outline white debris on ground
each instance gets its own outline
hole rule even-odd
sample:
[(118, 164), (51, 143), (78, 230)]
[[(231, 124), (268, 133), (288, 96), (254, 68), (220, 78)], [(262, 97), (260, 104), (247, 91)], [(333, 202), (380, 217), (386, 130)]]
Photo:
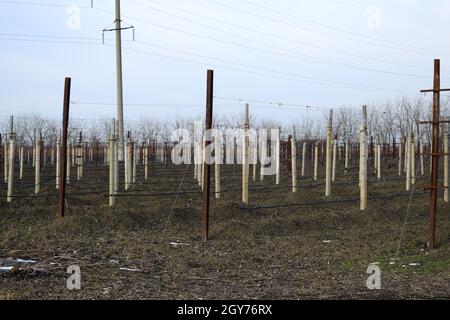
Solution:
[(136, 272), (142, 272), (142, 270), (133, 268), (121, 268), (119, 269), (123, 271)]
[(30, 264), (36, 263), (37, 261), (32, 260), (16, 259), (15, 261), (19, 263)]
[(0, 271), (12, 271), (14, 268), (14, 266), (9, 266), (11, 267), (0, 267)]
[(190, 245), (189, 243), (175, 242), (170, 242), (169, 244), (174, 247), (184, 246), (188, 246)]
[(330, 243), (333, 241), (329, 240), (324, 240), (321, 242), (326, 243)]

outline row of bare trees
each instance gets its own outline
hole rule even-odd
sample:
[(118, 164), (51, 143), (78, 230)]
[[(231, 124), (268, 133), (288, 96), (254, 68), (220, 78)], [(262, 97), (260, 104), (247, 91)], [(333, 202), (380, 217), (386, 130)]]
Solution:
[[(408, 131), (412, 131), (415, 137), (419, 137), (425, 142), (429, 142), (431, 138), (430, 126), (418, 125), (418, 121), (431, 120), (431, 102), (422, 98), (408, 98), (404, 97), (399, 99), (368, 105), (368, 136), (381, 143), (390, 143), (394, 140), (398, 141), (406, 136)], [(312, 140), (323, 139), (328, 116), (328, 112), (324, 110), (324, 117), (303, 117), (301, 108), (298, 110), (296, 119), (282, 122), (267, 118), (260, 118), (252, 112), (250, 118), (250, 126), (254, 128), (281, 128), (284, 136), (293, 135), (299, 140)], [(131, 133), (135, 141), (143, 141), (148, 139), (160, 141), (170, 141), (172, 132), (177, 129), (184, 128), (193, 132), (194, 128), (193, 123), (199, 118), (183, 118), (179, 117), (170, 122), (166, 122), (156, 119), (144, 118), (134, 121), (125, 122), (125, 131)], [(30, 144), (34, 142), (38, 133), (46, 144), (53, 145), (56, 141), (59, 132), (60, 122), (54, 119), (47, 119), (37, 114), (27, 116), (19, 115), (14, 118), (14, 130), (17, 137), (25, 143)], [(74, 119), (70, 121), (69, 130), (69, 142), (79, 138), (79, 132), (83, 132), (83, 142), (104, 142), (108, 140), (109, 133), (113, 131), (113, 119), (106, 118), (93, 120), (83, 119)], [(341, 141), (347, 140), (357, 141), (359, 136), (360, 108), (352, 106), (338, 108), (334, 109), (333, 132)], [(243, 115), (222, 116), (215, 119), (214, 125), (223, 129), (240, 127), (243, 122)], [(443, 99), (441, 106), (441, 118), (447, 118), (449, 114), (450, 99)], [(8, 119), (0, 122), (0, 129), (3, 136), (9, 132)]]

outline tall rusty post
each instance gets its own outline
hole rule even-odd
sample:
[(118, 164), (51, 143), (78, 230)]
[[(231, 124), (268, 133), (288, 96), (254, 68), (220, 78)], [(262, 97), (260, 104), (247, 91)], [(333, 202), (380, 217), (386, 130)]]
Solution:
[(59, 184), (60, 188), (59, 189), (58, 212), (57, 213), (58, 218), (64, 217), (65, 205), (66, 174), (67, 172), (67, 141), (69, 117), (70, 94), (71, 88), (71, 78), (65, 78), (64, 97), (63, 113), (62, 128), (62, 138), (60, 152), (60, 157), (61, 161), (59, 179), (60, 179)]
[(421, 124), (432, 124), (432, 130), (433, 134), (432, 139), (431, 159), (432, 164), (431, 181), (431, 185), (423, 187), (430, 190), (429, 223), (429, 233), (428, 248), (431, 250), (436, 247), (436, 218), (437, 196), (438, 189), (442, 187), (438, 185), (438, 171), (439, 157), (442, 155), (439, 150), (440, 140), (439, 142), (440, 126), (441, 123), (447, 123), (450, 121), (440, 121), (440, 92), (445, 91), (450, 91), (450, 89), (441, 89), (440, 84), (440, 59), (434, 59), (434, 72), (433, 89), (429, 90), (421, 90), (422, 93), (431, 92), (433, 93), (433, 118), (431, 122), (427, 121), (421, 122)]
[[(201, 239), (204, 243), (208, 241), (209, 228), (210, 188), (210, 165), (206, 163), (206, 162), (203, 156), (203, 166), (204, 170), (203, 183), (204, 187), (203, 192), (203, 202), (201, 222)], [(213, 106), (213, 94), (214, 70), (207, 70), (207, 82), (206, 105), (206, 116), (205, 127), (206, 131), (204, 143), (204, 150), (207, 150), (207, 148), (211, 142), (210, 130), (212, 126)]]
[(432, 145), (432, 162), (431, 185), (429, 216), (429, 242), (428, 244), (430, 249), (435, 249), (436, 216), (437, 198), (438, 167), (439, 163), (439, 142), (440, 120), (440, 61), (435, 59), (434, 64), (433, 98), (433, 119), (432, 130), (433, 134)]

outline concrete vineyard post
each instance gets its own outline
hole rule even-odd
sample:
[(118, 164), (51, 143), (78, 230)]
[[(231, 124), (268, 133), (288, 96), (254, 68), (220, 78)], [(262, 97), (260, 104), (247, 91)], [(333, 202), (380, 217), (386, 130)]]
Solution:
[(444, 200), (445, 202), (449, 202), (449, 189), (448, 191), (449, 183), (448, 184), (449, 177), (449, 154), (448, 156), (449, 148), (449, 128), (448, 124), (445, 125), (444, 134), (444, 185)]
[(296, 161), (297, 159), (296, 146), (295, 135), (291, 140), (291, 166), (292, 166), (291, 170), (292, 174), (291, 173), (292, 179), (292, 192), (297, 192), (297, 165)]
[(148, 153), (149, 143), (144, 142), (143, 158), (144, 166), (144, 179), (147, 180), (148, 180)]
[(60, 157), (60, 150), (61, 144), (60, 137), (58, 136), (56, 144), (56, 189), (59, 189), (59, 176), (61, 160)]
[(114, 135), (110, 133), (109, 140), (109, 147), (108, 149), (110, 162), (109, 160), (109, 205), (110, 207), (114, 206), (114, 199), (115, 201), (114, 194), (114, 177), (115, 171), (114, 166), (115, 164), (113, 160), (114, 154), (113, 156), (114, 150)]
[(414, 185), (415, 185), (416, 178), (415, 175), (416, 170), (415, 167), (415, 143), (414, 138), (415, 137), (411, 136), (410, 154), (411, 168), (410, 167), (411, 174), (411, 184)]
[(333, 153), (332, 170), (332, 182), (335, 182), (336, 178), (336, 172), (337, 158), (337, 154), (338, 142), (336, 137), (333, 142)]
[(403, 144), (402, 146), (402, 140), (400, 140), (399, 146), (398, 150), (399, 154), (398, 158), (399, 156), (398, 171), (398, 175), (401, 176), (402, 174), (402, 152), (403, 154), (402, 148)]
[(424, 153), (423, 143), (422, 139), (419, 139), (419, 145), (420, 161), (420, 166), (421, 176), (424, 176), (424, 158), (423, 151)]
[(133, 160), (132, 177), (133, 177), (132, 182), (134, 184), (136, 183), (137, 179), (136, 174), (137, 176), (137, 171), (138, 153), (138, 148), (136, 147), (136, 143), (133, 142), (132, 146), (133, 150)]
[(319, 144), (317, 141), (314, 145), (314, 181), (317, 181), (318, 179), (318, 160)]
[(220, 166), (222, 162), (223, 157), (222, 156), (222, 151), (220, 139), (216, 136), (215, 141), (214, 139), (215, 146), (214, 150), (215, 154), (215, 167), (214, 171), (215, 173), (215, 198), (218, 199), (221, 197), (221, 183), (220, 178), (221, 180), (220, 170)]
[(14, 157), (15, 153), (14, 150), (15, 144), (14, 140), (15, 136), (14, 133), (13, 120), (13, 116), (10, 117), (9, 132), (9, 155), (8, 162), (9, 160), (8, 169), (9, 169), (8, 176), (7, 198), (7, 202), (12, 202), (13, 193), (14, 185)]
[(256, 182), (257, 178), (257, 171), (258, 153), (258, 145), (255, 141), (252, 145), (253, 145), (253, 182)]
[(350, 141), (346, 140), (345, 145), (345, 161), (344, 168), (345, 174), (347, 174), (349, 167), (348, 168), (349, 160), (349, 142)]
[(41, 141), (40, 136), (36, 135), (37, 137), (35, 141), (35, 188), (35, 192), (37, 195), (40, 191), (40, 174), (41, 154)]
[(246, 103), (245, 107), (243, 128), (242, 147), (242, 201), (244, 204), (248, 204), (248, 190), (249, 168), (249, 139), (248, 135), (249, 123), (249, 105)]
[(24, 160), (24, 148), (23, 144), (21, 144), (19, 150), (19, 161), (20, 165), (19, 174), (19, 179), (22, 180), (23, 178)]
[(280, 159), (280, 132), (278, 132), (277, 135), (275, 150), (276, 160), (276, 185), (279, 185), (280, 183)]
[(8, 139), (6, 138), (3, 146), (4, 148), (4, 153), (3, 151), (4, 157), (4, 182), (7, 183), (8, 181), (8, 169), (9, 161), (8, 152), (9, 154), (8, 145)]
[(69, 144), (65, 147), (67, 148), (67, 153), (66, 170), (67, 170), (66, 175), (66, 180), (67, 184), (70, 184), (71, 170), (71, 168), (72, 146), (73, 145)]
[(412, 133), (408, 132), (407, 141), (406, 140), (405, 151), (405, 159), (406, 179), (406, 191), (410, 191), (411, 185), (411, 158), (410, 160), (411, 152), (410, 153), (411, 145), (411, 134)]
[(379, 181), (381, 178), (381, 155), (382, 149), (381, 151), (381, 146), (382, 145), (378, 144), (377, 149), (377, 177)]
[(325, 158), (326, 164), (326, 175), (325, 192), (325, 196), (327, 197), (331, 195), (331, 191), (332, 169), (332, 149), (331, 151), (332, 145), (332, 128), (333, 110), (330, 110), (330, 116), (329, 114), (328, 124), (326, 132), (326, 160)]
[(305, 176), (305, 172), (306, 158), (306, 146), (307, 148), (306, 142), (303, 142), (302, 155), (302, 159), (301, 176), (303, 177)]
[(409, 131), (405, 140), (404, 153), (405, 153), (404, 158), (404, 173), (406, 173), (408, 168), (407, 167), (407, 162), (409, 161), (410, 151), (409, 152), (410, 147), (409, 136)]

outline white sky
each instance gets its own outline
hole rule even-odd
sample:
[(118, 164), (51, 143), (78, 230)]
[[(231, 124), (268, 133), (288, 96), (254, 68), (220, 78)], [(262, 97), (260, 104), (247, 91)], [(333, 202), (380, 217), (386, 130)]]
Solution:
[[(442, 85), (450, 84), (450, 45), (448, 41), (450, 10), (450, 0), (385, 0), (381, 1), (331, 0), (253, 0), (249, 2), (242, 0), (122, 0), (122, 20), (136, 27), (136, 42), (132, 42), (132, 32), (124, 31), (124, 47), (139, 51), (123, 50), (125, 119), (142, 117), (168, 119), (175, 116), (200, 116), (204, 110), (206, 74), (208, 67), (215, 70), (215, 95), (240, 99), (244, 101), (216, 100), (215, 115), (242, 112), (245, 100), (320, 106), (330, 108), (346, 105), (359, 106), (365, 103), (379, 102), (405, 95), (415, 96), (419, 90), (432, 87), (433, 58), (442, 58)], [(86, 39), (40, 38), (35, 36), (101, 38), (102, 30), (114, 21), (114, 16), (101, 10), (114, 11), (114, 0), (94, 0), (95, 10), (82, 7), (80, 29), (71, 30), (67, 26), (68, 18), (67, 7), (74, 5), (90, 7), (90, 0), (59, 1), (53, 0), (25, 0), (21, 1), (0, 1), (1, 44), (0, 75), (0, 118), (37, 112), (46, 117), (57, 118), (61, 117), (64, 76), (72, 76), (72, 101), (108, 103), (112, 105), (72, 105), (71, 117), (91, 119), (115, 115), (116, 95), (114, 33), (106, 33), (106, 45)], [(299, 109), (251, 108), (251, 112), (261, 117), (286, 121), (322, 113), (314, 110)], [(55, 6), (17, 4), (21, 2), (59, 5)], [(161, 106), (132, 106), (126, 104), (157, 104)], [(282, 13), (256, 6), (251, 2), (271, 8)], [(309, 83), (326, 80), (327, 85)], [(223, 21), (227, 24), (207, 19), (203, 16)], [(173, 107), (181, 104), (199, 107)], [(63, 43), (59, 41), (76, 41), (84, 43)], [(203, 56), (187, 55), (184, 51)], [(366, 87), (362, 91), (354, 86)]]

